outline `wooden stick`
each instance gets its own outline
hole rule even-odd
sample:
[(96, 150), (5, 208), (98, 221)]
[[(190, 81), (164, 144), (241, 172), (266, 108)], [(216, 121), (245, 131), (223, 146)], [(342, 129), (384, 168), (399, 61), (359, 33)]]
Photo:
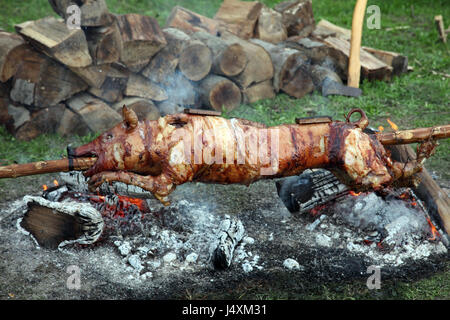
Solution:
[(426, 128), (420, 128), (408, 130), (405, 130), (387, 133), (381, 133), (377, 134), (378, 140), (384, 145), (394, 145), (407, 144), (425, 141), (431, 138), (436, 139), (441, 139), (450, 138), (450, 125), (439, 126)]
[(360, 53), (362, 33), (363, 26), (363, 22), (367, 0), (357, 0), (354, 10), (352, 24), (351, 43), (349, 59), (348, 78), (347, 86), (358, 88), (360, 80)]
[[(74, 170), (81, 171), (88, 169), (95, 164), (97, 158), (75, 158), (71, 160), (67, 159), (43, 161), (36, 162), (32, 163), (20, 164), (14, 164), (7, 166), (0, 167), (0, 178), (14, 178), (24, 176), (41, 174), (57, 172), (65, 172)], [(72, 166), (70, 165), (70, 161), (73, 161)]]
[(447, 38), (446, 31), (444, 28), (443, 16), (442, 15), (438, 15), (434, 17), (434, 19), (439, 35), (441, 40), (445, 43), (447, 42)]

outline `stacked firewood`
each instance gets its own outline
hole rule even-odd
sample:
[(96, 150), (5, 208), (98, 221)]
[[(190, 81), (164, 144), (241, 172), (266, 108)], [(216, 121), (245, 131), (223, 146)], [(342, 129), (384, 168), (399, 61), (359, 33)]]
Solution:
[[(138, 14), (115, 15), (109, 12), (105, 0), (76, 0), (81, 12), (81, 28), (69, 27), (70, 14), (66, 10), (74, 2), (70, 0), (49, 0), (52, 7), (62, 18), (49, 17), (16, 25), (16, 34), (0, 31), (0, 122), (19, 139), (31, 139), (42, 133), (55, 132), (64, 135), (104, 131), (121, 120), (120, 109), (125, 104), (137, 112), (139, 119), (155, 119), (162, 115), (178, 112), (188, 107), (222, 110), (231, 110), (242, 104), (273, 97), (280, 91), (298, 99), (316, 89), (325, 94), (339, 94), (339, 85), (346, 82), (349, 51), (349, 31), (322, 20), (316, 26), (310, 1), (294, 1), (282, 2), (272, 9), (256, 1), (225, 0), (213, 19), (198, 14), (178, 6), (173, 9), (163, 29), (154, 18)], [(365, 48), (361, 52), (363, 78), (389, 80), (392, 75), (406, 71), (407, 58), (395, 53)]]

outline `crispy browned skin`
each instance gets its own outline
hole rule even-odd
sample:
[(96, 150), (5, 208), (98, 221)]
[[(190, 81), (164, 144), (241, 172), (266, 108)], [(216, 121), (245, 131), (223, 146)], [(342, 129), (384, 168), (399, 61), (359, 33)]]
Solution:
[[(192, 181), (227, 184), (235, 183), (248, 184), (260, 179), (297, 175), (307, 168), (327, 168), (333, 171), (342, 181), (356, 189), (378, 189), (388, 185), (396, 180), (406, 178), (420, 170), (420, 164), (415, 162), (406, 164), (393, 162), (375, 135), (364, 134), (362, 130), (368, 123), (363, 119), (356, 123), (344, 122), (335, 122), (305, 125), (290, 124), (267, 128), (260, 124), (241, 119), (227, 119), (220, 117), (183, 114), (168, 115), (156, 121), (138, 121), (134, 113), (124, 107), (124, 122), (103, 134), (93, 141), (76, 149), (75, 156), (96, 155), (98, 159), (94, 166), (84, 174), (90, 178), (89, 184), (94, 189), (104, 182), (120, 181), (129, 184), (136, 185), (151, 192), (164, 203), (168, 203), (167, 197), (178, 185)], [(266, 159), (259, 158), (255, 145), (267, 145)]]

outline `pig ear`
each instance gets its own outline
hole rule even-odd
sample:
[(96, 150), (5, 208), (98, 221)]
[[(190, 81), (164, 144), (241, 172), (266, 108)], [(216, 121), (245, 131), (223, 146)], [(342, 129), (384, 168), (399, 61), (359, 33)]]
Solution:
[(133, 110), (126, 107), (126, 105), (124, 105), (122, 109), (122, 115), (124, 120), (128, 127), (129, 132), (130, 131), (136, 128), (138, 124), (138, 118), (136, 114)]

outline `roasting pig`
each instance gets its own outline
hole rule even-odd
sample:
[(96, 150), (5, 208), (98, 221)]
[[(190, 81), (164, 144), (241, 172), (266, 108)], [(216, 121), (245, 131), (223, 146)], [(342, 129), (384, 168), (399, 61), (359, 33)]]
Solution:
[[(149, 191), (164, 204), (169, 204), (168, 195), (180, 184), (193, 181), (225, 184), (238, 183), (247, 185), (259, 179), (284, 177), (298, 175), (307, 168), (326, 168), (333, 172), (343, 182), (356, 190), (367, 189), (379, 189), (408, 178), (421, 169), (424, 159), (429, 156), (434, 148), (434, 143), (424, 143), (419, 152), (417, 160), (406, 163), (392, 161), (376, 134), (368, 134), (363, 131), (369, 123), (362, 109), (355, 109), (350, 112), (345, 121), (327, 121), (320, 123), (288, 124), (270, 127), (243, 119), (228, 119), (217, 116), (208, 116), (183, 113), (168, 115), (153, 121), (148, 120), (140, 121), (132, 110), (124, 106), (122, 110), (124, 121), (91, 142), (72, 150), (69, 154), (73, 157), (96, 156), (97, 160), (93, 166), (85, 172), (91, 188), (96, 189), (103, 183), (117, 181), (138, 186)], [(358, 121), (352, 123), (349, 119), (351, 114), (356, 112), (362, 116)]]

